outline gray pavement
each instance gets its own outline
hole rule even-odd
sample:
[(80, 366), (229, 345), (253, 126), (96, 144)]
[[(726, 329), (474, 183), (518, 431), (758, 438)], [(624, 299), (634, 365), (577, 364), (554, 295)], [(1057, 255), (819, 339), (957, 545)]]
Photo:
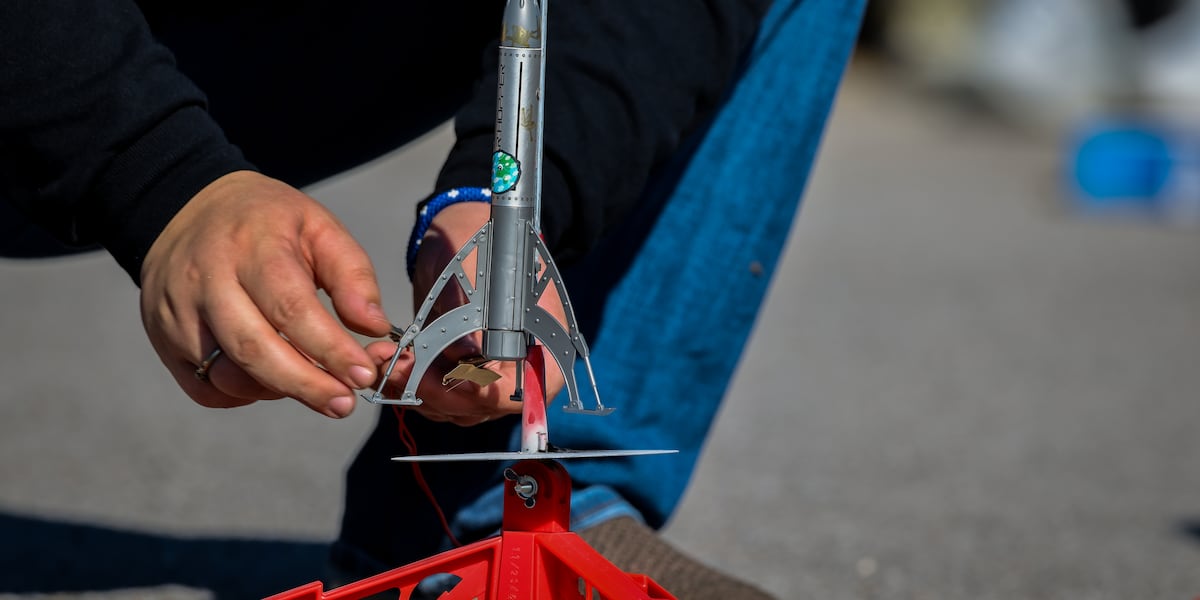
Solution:
[[(763, 313), (686, 500), (664, 535), (697, 556), (759, 582), (783, 598), (1068, 598), (1077, 599), (1192, 598), (1200, 589), (1200, 234), (1139, 222), (1100, 222), (1066, 215), (1055, 202), (1056, 144), (1023, 136), (926, 98), (860, 65), (844, 87), (810, 191)], [(341, 472), (373, 422), (366, 406), (342, 422), (329, 421), (288, 400), (221, 412), (193, 406), (176, 388), (141, 333), (136, 290), (108, 257), (96, 255), (43, 262), (0, 262), (0, 411), (0, 598), (237, 598), (277, 591), (315, 579), (340, 516)], [(399, 320), (411, 310), (401, 258), (414, 202), (428, 191), (450, 139), (444, 129), (409, 149), (310, 191), (333, 208), (367, 247), (380, 269), (387, 310)]]

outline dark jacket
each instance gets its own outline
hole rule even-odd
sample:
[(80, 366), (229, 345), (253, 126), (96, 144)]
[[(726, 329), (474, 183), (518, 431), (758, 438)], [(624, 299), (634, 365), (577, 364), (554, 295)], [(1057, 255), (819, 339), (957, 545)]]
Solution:
[[(5, 0), (0, 3), (0, 199), (68, 244), (105, 246), (137, 282), (144, 254), (173, 215), (202, 187), (232, 170), (255, 169), (301, 186), (388, 151), (453, 114), (458, 139), (438, 179), (437, 188), (488, 185), (494, 126), (497, 39), (502, 2), (371, 2), (259, 1)], [(566, 263), (587, 251), (607, 228), (629, 211), (651, 174), (718, 105), (769, 4), (769, 0), (559, 0), (550, 3), (542, 228), (557, 259)]]

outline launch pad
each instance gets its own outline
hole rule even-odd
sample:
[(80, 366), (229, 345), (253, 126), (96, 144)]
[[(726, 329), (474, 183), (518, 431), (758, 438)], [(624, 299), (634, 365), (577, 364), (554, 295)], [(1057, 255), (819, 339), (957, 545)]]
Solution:
[(369, 598), (378, 594), (397, 593), (400, 600), (410, 600), (422, 581), (432, 576), (448, 574), (460, 579), (454, 587), (440, 596), (440, 600), (560, 600), (571, 599), (672, 600), (676, 598), (645, 575), (625, 573), (612, 564), (569, 529), (571, 481), (562, 465), (552, 460), (524, 460), (505, 471), (511, 485), (505, 485), (502, 534), (326, 592), (320, 581), (272, 596), (267, 600), (348, 600)]

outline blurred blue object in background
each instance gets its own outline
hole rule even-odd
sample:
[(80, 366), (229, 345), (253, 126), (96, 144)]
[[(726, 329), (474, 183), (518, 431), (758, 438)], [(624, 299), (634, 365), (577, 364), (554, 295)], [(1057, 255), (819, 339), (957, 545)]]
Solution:
[(1160, 193), (1170, 173), (1171, 151), (1168, 143), (1160, 133), (1149, 128), (1126, 124), (1102, 125), (1089, 127), (1080, 138), (1074, 151), (1075, 156), (1073, 174), (1080, 192), (1098, 205), (1124, 202), (1128, 199), (1152, 198)]
[(1200, 157), (1197, 151), (1200, 139), (1195, 133), (1168, 124), (1136, 119), (1097, 119), (1084, 124), (1069, 141), (1065, 173), (1067, 186), (1076, 209), (1089, 214), (1114, 215), (1134, 215), (1165, 219), (1173, 224), (1200, 225)]

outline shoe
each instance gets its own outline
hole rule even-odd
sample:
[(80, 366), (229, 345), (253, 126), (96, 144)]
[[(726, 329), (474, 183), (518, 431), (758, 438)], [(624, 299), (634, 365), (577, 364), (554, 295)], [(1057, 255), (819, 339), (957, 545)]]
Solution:
[(630, 517), (619, 517), (578, 532), (579, 536), (608, 560), (627, 573), (647, 575), (679, 600), (775, 600), (775, 597), (752, 585), (720, 572), (680, 552), (661, 539), (654, 530)]

